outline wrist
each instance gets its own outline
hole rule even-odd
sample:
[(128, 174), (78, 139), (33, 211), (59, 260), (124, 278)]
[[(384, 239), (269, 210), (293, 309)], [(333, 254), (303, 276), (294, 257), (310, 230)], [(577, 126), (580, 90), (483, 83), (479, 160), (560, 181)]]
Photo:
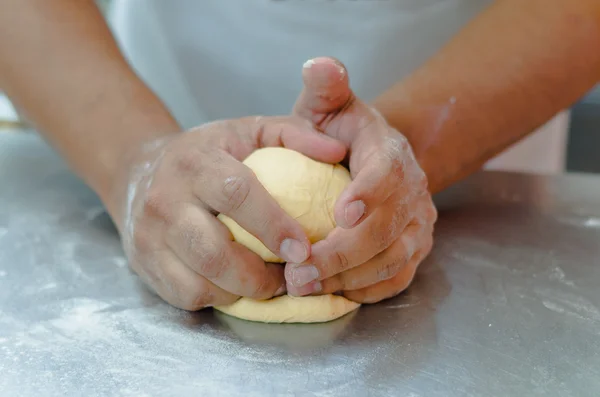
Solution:
[(428, 116), (427, 112), (415, 105), (406, 86), (401, 82), (395, 85), (375, 99), (372, 105), (384, 118), (390, 126), (398, 131), (405, 136), (411, 147), (414, 155), (417, 161), (426, 174), (429, 180), (431, 178), (426, 157), (428, 142), (431, 138), (427, 133), (437, 126), (426, 124), (432, 122), (433, 117), (432, 110)]
[(103, 113), (97, 117), (90, 117), (88, 122), (98, 120), (94, 125), (94, 131), (90, 135), (103, 138), (91, 143), (96, 145), (94, 159), (90, 161), (90, 165), (82, 170), (83, 178), (98, 195), (115, 223), (119, 227), (123, 203), (127, 194), (126, 189), (131, 172), (135, 165), (150, 155), (145, 152), (154, 142), (174, 136), (181, 132), (180, 126), (156, 97), (146, 94), (132, 100), (116, 116), (107, 117)]

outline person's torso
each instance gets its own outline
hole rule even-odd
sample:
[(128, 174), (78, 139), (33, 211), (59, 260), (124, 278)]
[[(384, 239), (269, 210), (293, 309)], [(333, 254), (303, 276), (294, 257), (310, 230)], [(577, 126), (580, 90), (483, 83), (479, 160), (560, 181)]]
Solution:
[[(466, 23), (494, 1), (492, 0), (301, 1), (243, 0), (180, 0), (173, 2), (158, 0), (121, 0), (115, 3), (112, 24), (118, 40), (130, 62), (146, 82), (155, 90), (185, 129), (212, 120), (253, 115), (276, 115), (289, 113), (302, 86), (301, 69), (305, 61), (316, 56), (332, 56), (341, 60), (348, 67), (352, 88), (360, 98), (370, 101), (390, 86), (416, 69), (440, 48)], [(518, 146), (513, 151), (535, 170), (550, 171), (558, 164), (541, 165), (551, 157), (554, 164), (562, 149), (553, 141), (564, 141), (557, 136), (565, 132), (541, 132), (542, 137), (520, 156)], [(508, 161), (495, 160), (502, 167), (519, 165), (514, 156)], [(545, 157), (536, 162), (531, 155), (532, 150)]]

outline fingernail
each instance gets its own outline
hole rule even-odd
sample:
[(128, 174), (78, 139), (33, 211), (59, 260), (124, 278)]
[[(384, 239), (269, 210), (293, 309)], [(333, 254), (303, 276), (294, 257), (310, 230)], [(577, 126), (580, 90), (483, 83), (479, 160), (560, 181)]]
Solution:
[(354, 226), (361, 218), (364, 215), (366, 206), (365, 206), (364, 202), (359, 200), (360, 201), (355, 201), (347, 205), (345, 209), (345, 220), (348, 227)]
[(303, 68), (306, 69), (310, 69), (315, 63), (316, 62), (312, 59), (308, 59), (303, 65)]
[(281, 254), (287, 262), (291, 262), (300, 263), (306, 260), (308, 256), (307, 250), (304, 244), (296, 240), (290, 239), (285, 239), (282, 243), (280, 247)]
[(315, 281), (313, 282), (298, 288), (292, 285), (289, 285), (287, 290), (289, 295), (294, 296), (304, 296), (312, 294), (321, 292), (323, 289), (321, 281)]
[(297, 268), (292, 271), (292, 284), (298, 288), (318, 279), (319, 277), (319, 273), (316, 267), (310, 265), (308, 266), (302, 266)]

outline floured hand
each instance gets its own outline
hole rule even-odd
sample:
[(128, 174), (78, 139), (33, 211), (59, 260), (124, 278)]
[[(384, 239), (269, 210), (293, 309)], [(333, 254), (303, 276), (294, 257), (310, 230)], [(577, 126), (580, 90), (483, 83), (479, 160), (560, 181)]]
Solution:
[(256, 254), (234, 241), (229, 231), (215, 216), (219, 213), (225, 214), (254, 235), (268, 248), (286, 261), (301, 262), (310, 256), (310, 244), (301, 226), (283, 211), (250, 170), (241, 161), (257, 148), (268, 146), (284, 146), (301, 152), (317, 160), (335, 163), (345, 156), (345, 148), (341, 143), (314, 130), (308, 121), (295, 117), (250, 117), (206, 124), (186, 132), (148, 143), (122, 164), (123, 174), (114, 188), (117, 203), (123, 208), (122, 219), (118, 222), (125, 252), (134, 271), (167, 302), (182, 309), (196, 310), (209, 306), (230, 304), (241, 296), (257, 299), (266, 299), (285, 293), (286, 285), (282, 265), (266, 263)]
[(304, 76), (305, 88), (294, 108), (294, 113), (311, 121), (328, 135), (341, 141), (346, 145), (349, 154), (346, 160), (354, 179), (336, 202), (335, 219), (338, 226), (327, 238), (313, 245), (310, 258), (300, 263), (287, 263), (285, 271), (288, 293), (295, 295), (324, 294), (340, 291), (346, 298), (363, 303), (372, 303), (394, 296), (407, 288), (414, 276), (418, 266), (431, 250), (433, 229), (437, 213), (427, 188), (426, 176), (416, 161), (407, 139), (399, 132), (390, 126), (377, 111), (355, 97), (350, 89), (346, 69), (337, 61), (330, 58), (319, 58), (305, 63)]

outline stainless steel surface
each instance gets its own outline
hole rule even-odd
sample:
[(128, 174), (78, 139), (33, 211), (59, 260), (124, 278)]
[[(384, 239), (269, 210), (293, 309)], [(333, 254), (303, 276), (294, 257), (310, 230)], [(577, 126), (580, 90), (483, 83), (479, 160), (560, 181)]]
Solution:
[(128, 270), (115, 231), (95, 196), (67, 171), (63, 163), (32, 134), (0, 135), (0, 396), (185, 396), (189, 395), (298, 396), (600, 396), (600, 178), (579, 176), (552, 178), (482, 173), (439, 199), (441, 213), (435, 251), (421, 268), (413, 287), (405, 294), (331, 323), (312, 325), (271, 325), (246, 322), (208, 311), (191, 314), (171, 308), (145, 289)]

